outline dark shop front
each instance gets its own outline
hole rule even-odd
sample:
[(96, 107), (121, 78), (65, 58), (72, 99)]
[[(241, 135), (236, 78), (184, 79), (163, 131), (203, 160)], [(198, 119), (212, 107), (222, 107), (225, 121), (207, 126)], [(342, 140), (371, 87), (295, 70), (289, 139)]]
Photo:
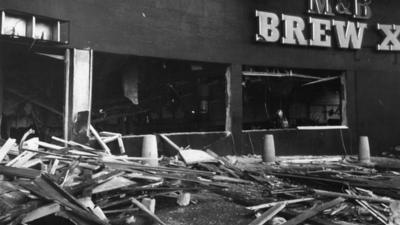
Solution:
[(2, 0), (0, 4), (1, 16), (0, 63), (0, 82), (1, 136), (19, 138), (29, 128), (34, 128), (42, 139), (57, 136), (85, 143), (90, 124), (99, 130), (123, 133), (127, 152), (132, 155), (140, 154), (142, 134), (164, 133), (181, 146), (190, 146), (197, 149), (210, 148), (221, 154), (248, 154), (261, 152), (264, 134), (274, 134), (277, 155), (332, 155), (357, 153), (358, 136), (369, 136), (372, 154), (378, 154), (400, 144), (397, 136), (400, 132), (400, 72), (400, 15), (387, 12), (400, 7), (400, 2), (393, 0), (250, 0), (104, 0), (100, 1), (86, 0)]

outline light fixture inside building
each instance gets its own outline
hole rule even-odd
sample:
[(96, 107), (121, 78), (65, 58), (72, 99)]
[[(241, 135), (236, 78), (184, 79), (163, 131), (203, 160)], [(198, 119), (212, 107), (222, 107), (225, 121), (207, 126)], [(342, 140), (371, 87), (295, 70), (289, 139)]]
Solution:
[(69, 22), (67, 21), (41, 16), (31, 14), (12, 10), (1, 10), (0, 31), (1, 37), (12, 38), (25, 38), (34, 39), (39, 41), (54, 42), (59, 43), (68, 44), (69, 40)]

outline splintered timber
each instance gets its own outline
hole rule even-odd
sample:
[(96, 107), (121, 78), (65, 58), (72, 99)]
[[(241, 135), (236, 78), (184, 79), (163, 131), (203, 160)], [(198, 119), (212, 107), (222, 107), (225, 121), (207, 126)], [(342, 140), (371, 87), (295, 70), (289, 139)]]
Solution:
[[(286, 45), (294, 45), (332, 48), (335, 42), (337, 47), (344, 49), (361, 49), (365, 35), (368, 29), (368, 23), (365, 22), (372, 17), (372, 10), (370, 6), (373, 0), (355, 0), (351, 2), (348, 0), (309, 0), (309, 7), (308, 14), (325, 16), (322, 18), (316, 18), (311, 16), (306, 19), (298, 16), (288, 15), (283, 14), (279, 17), (276, 13), (256, 10), (256, 16), (258, 19), (258, 25), (259, 29), (256, 38), (256, 42), (268, 42), (272, 43), (279, 42)], [(384, 51), (400, 51), (400, 42), (399, 38), (400, 32), (400, 25), (384, 24), (377, 24), (376, 29), (381, 32), (384, 38), (377, 46), (377, 50)], [(346, 16), (358, 21), (345, 21), (326, 17), (334, 17), (336, 16)]]

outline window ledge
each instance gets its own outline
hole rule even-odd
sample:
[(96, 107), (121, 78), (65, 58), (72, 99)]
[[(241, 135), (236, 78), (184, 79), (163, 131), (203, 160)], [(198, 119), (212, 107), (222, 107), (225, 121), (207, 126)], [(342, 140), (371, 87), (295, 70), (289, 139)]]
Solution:
[(349, 127), (347, 126), (342, 125), (340, 126), (298, 126), (297, 129), (300, 130), (324, 130), (341, 129), (349, 129)]

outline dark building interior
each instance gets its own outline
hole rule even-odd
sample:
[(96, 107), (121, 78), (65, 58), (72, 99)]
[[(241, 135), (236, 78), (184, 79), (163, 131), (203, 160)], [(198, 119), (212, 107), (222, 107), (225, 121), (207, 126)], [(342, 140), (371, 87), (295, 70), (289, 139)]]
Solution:
[(224, 130), (226, 109), (225, 104), (226, 95), (225, 90), (226, 85), (225, 78), (226, 66), (219, 64), (192, 62), (187, 61), (115, 55), (96, 52), (94, 61), (93, 100), (92, 123), (103, 130), (108, 130), (125, 134), (141, 134), (163, 132), (216, 131)]
[(243, 126), (244, 130), (295, 128), (299, 126), (315, 126), (346, 125), (345, 118), (346, 113), (344, 112), (346, 101), (344, 92), (345, 88), (343, 72), (326, 70), (286, 69), (259, 67), (247, 67), (244, 68), (243, 85)]
[(63, 127), (64, 89), (64, 65), (63, 61), (50, 57), (45, 54), (52, 53), (56, 53), (57, 49), (33, 49), (26, 45), (2, 44), (2, 51), (4, 78), (3, 76), (4, 98), (2, 113), (1, 134), (2, 138), (15, 138), (19, 140), (28, 129), (32, 128), (36, 131), (36, 135), (44, 140), (48, 140), (52, 135), (59, 136), (63, 136)]

